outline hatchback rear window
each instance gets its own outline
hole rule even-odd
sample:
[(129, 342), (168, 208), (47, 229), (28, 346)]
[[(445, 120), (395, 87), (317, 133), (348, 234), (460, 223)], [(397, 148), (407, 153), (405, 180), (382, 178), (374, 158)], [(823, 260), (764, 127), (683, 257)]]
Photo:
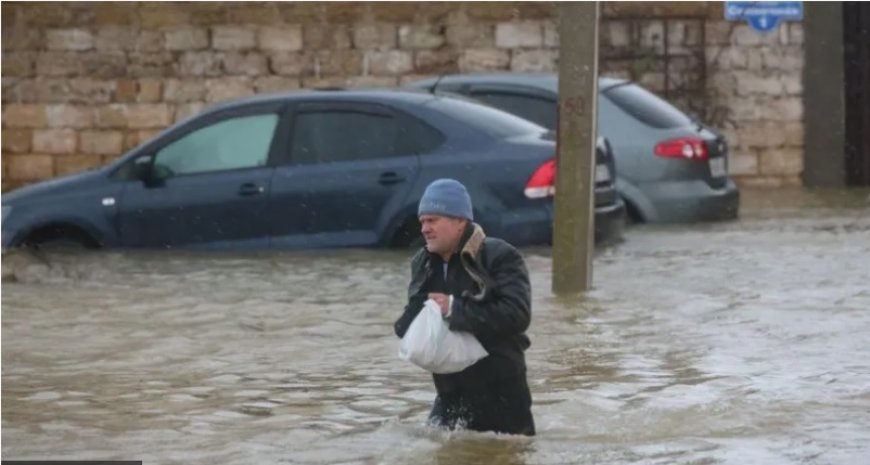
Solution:
[(428, 105), (458, 121), (479, 129), (495, 138), (506, 138), (521, 135), (544, 133), (546, 129), (536, 124), (501, 110), (476, 102), (460, 98), (444, 98), (433, 99)]
[(662, 129), (692, 126), (692, 120), (684, 113), (666, 101), (638, 85), (630, 84), (623, 84), (609, 89), (603, 93), (618, 107), (639, 121), (649, 126)]
[(540, 125), (548, 129), (555, 130), (557, 123), (557, 104), (555, 100), (549, 100), (531, 95), (527, 95), (511, 92), (485, 91), (481, 91), (472, 93), (472, 97), (480, 100), (496, 108), (498, 108)]

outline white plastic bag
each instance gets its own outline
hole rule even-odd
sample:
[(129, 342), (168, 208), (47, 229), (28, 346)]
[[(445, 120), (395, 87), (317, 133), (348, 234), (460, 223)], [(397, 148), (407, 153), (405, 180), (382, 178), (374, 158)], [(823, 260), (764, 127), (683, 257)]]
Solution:
[(427, 300), (423, 308), (411, 324), (399, 345), (399, 358), (413, 363), (432, 373), (443, 374), (460, 372), (488, 355), (487, 351), (471, 333), (450, 331), (447, 322), (442, 318), (441, 311), (438, 304), (432, 300)]

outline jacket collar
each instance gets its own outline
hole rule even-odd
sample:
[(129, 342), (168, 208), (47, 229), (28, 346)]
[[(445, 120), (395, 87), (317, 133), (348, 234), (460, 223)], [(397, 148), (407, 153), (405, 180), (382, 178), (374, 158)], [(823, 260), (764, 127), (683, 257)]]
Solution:
[[(470, 221), (463, 234), (458, 248), (459, 252), (451, 256), (451, 261), (464, 258), (467, 259), (477, 260), (486, 235), (482, 227), (476, 223)], [(443, 263), (443, 260), (439, 254), (430, 253), (430, 256), (435, 259), (440, 263)]]
[(461, 242), (460, 253), (461, 256), (473, 259), (477, 259), (486, 236), (485, 232), (481, 226), (472, 222), (468, 226), (463, 237), (463, 241)]

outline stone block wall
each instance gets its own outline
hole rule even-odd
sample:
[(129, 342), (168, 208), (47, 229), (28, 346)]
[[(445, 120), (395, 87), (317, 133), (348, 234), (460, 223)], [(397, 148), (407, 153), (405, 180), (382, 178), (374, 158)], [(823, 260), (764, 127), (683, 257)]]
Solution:
[[(211, 3), (43, 3), (3, 2), (2, 7), (2, 190), (100, 165), (149, 138), (163, 128), (217, 101), (259, 93), (325, 86), (392, 86), (445, 72), (511, 71), (556, 72), (559, 54), (556, 6), (552, 3), (514, 2), (480, 3), (247, 3), (241, 2)], [(759, 36), (744, 26), (723, 22), (721, 4), (713, 2), (678, 2), (670, 3), (604, 3), (601, 33), (601, 69), (604, 74), (632, 78), (725, 130), (733, 146), (732, 171), (745, 183), (772, 186), (796, 183), (802, 166), (802, 109), (801, 104), (802, 30), (799, 24), (788, 25), (769, 36)]]
[(710, 76), (707, 86), (711, 121), (725, 132), (732, 147), (730, 171), (746, 185), (769, 187), (800, 185), (800, 176), (803, 170), (804, 117), (802, 72), (804, 63), (803, 42), (803, 26), (799, 23), (785, 23), (768, 35), (760, 35), (745, 25), (737, 25), (721, 21), (708, 24), (707, 45), (707, 66)]

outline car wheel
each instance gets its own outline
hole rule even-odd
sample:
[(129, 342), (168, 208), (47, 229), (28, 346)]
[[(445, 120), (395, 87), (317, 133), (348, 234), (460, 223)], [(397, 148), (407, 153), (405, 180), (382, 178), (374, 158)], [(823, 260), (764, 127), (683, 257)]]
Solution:
[(52, 225), (37, 230), (31, 233), (22, 243), (22, 245), (31, 248), (41, 250), (71, 250), (92, 249), (97, 248), (101, 245), (84, 231), (76, 227), (65, 225)]
[(68, 237), (61, 237), (59, 238), (54, 238), (31, 243), (31, 246), (40, 250), (82, 250), (90, 247), (78, 238)]
[(415, 218), (411, 218), (405, 222), (393, 238), (391, 245), (395, 248), (399, 248), (418, 249), (425, 245), (425, 242), (420, 231), (419, 221)]
[(637, 207), (630, 202), (625, 199), (623, 199), (626, 209), (626, 223), (630, 225), (645, 223), (643, 216)]

